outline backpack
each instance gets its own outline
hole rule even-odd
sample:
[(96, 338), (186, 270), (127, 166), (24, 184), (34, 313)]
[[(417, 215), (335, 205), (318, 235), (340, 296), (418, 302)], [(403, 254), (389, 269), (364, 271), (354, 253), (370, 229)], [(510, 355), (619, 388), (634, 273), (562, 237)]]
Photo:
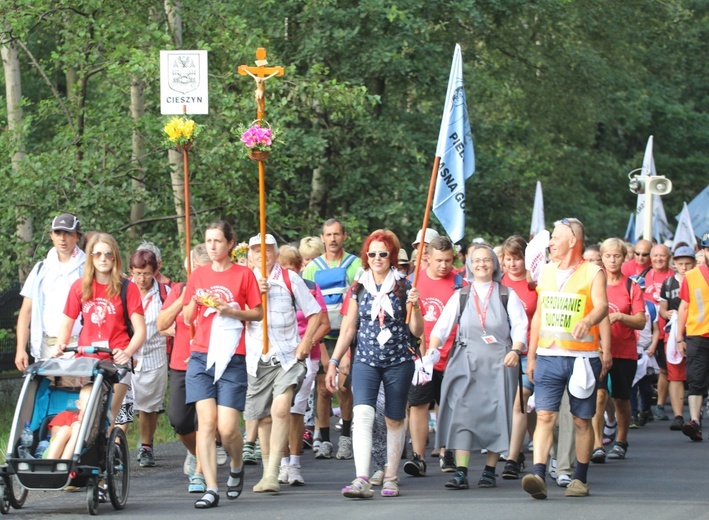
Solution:
[(314, 282), (319, 285), (327, 307), (331, 328), (330, 336), (337, 336), (342, 322), (342, 316), (340, 310), (344, 301), (344, 296), (349, 286), (347, 275), (347, 270), (357, 258), (355, 255), (346, 253), (339, 265), (335, 267), (330, 267), (327, 262), (322, 256), (314, 259), (313, 262), (318, 268), (314, 275)]

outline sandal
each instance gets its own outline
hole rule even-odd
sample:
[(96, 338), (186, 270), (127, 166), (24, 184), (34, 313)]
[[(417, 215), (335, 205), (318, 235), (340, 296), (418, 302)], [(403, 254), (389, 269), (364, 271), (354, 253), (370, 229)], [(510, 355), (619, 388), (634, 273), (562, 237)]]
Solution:
[(478, 488), (496, 488), (496, 475), (495, 473), (484, 470), (481, 477), (478, 482), (477, 485)]
[[(239, 472), (235, 473), (230, 470), (229, 477), (227, 484), (227, 490), (226, 495), (227, 499), (232, 500), (236, 500), (241, 494), (243, 490), (244, 476), (244, 468), (242, 464), (242, 468)], [(228, 483), (234, 480), (238, 482), (232, 486)]]
[(606, 459), (606, 454), (605, 450), (601, 447), (597, 447), (593, 452), (590, 460), (594, 463), (605, 463)]
[(196, 473), (189, 478), (188, 493), (206, 493), (206, 482), (204, 478), (201, 474)]
[(371, 489), (371, 484), (367, 477), (356, 477), (350, 485), (344, 487), (341, 491), (342, 495), (348, 498), (370, 498), (374, 495)]
[(456, 471), (456, 472), (453, 478), (445, 484), (445, 487), (449, 489), (468, 489), (469, 485), (467, 477), (462, 471)]
[(198, 509), (205, 509), (212, 508), (217, 506), (219, 502), (219, 495), (212, 490), (208, 490), (202, 497), (194, 503), (194, 507)]
[(385, 477), (383, 483), (381, 494), (384, 497), (395, 497), (399, 495), (398, 477)]

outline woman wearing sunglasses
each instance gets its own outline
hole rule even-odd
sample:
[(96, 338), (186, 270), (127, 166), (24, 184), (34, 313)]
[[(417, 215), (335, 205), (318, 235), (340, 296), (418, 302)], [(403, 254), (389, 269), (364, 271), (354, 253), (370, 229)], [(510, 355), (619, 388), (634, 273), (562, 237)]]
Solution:
[[(70, 337), (75, 320), (81, 316), (83, 327), (79, 336), (78, 345), (83, 346), (111, 347), (114, 361), (119, 364), (127, 364), (145, 341), (146, 331), (143, 308), (139, 288), (132, 282), (124, 279), (122, 272), (122, 262), (117, 242), (110, 234), (99, 232), (92, 234), (86, 246), (87, 257), (83, 277), (75, 282), (71, 287), (64, 311), (65, 317), (57, 339), (57, 344), (60, 350), (64, 349)], [(111, 409), (112, 417), (116, 418), (130, 383), (130, 373), (120, 382), (115, 384)], [(127, 284), (125, 302), (127, 307), (125, 311), (121, 295), (122, 284)], [(133, 330), (133, 336), (129, 335), (126, 315)], [(95, 354), (96, 357), (107, 358), (108, 354)]]
[[(344, 359), (355, 336), (358, 344), (352, 358), (352, 384), (354, 399), (354, 421), (357, 425), (353, 432), (353, 446), (356, 476), (352, 483), (342, 489), (342, 494), (349, 498), (369, 498), (373, 495), (369, 481), (372, 445), (372, 435), (376, 404), (380, 383), (384, 384), (385, 398), (385, 418), (387, 429), (387, 468), (381, 493), (385, 498), (399, 495), (397, 472), (404, 444), (407, 394), (414, 371), (415, 341), (423, 333), (423, 321), (419, 306), (419, 294), (397, 269), (399, 246), (398, 238), (391, 231), (377, 230), (364, 241), (361, 253), (364, 271), (351, 288), (351, 294), (335, 350), (329, 362), (326, 383), (333, 393), (336, 388), (335, 379), (339, 368), (340, 377), (345, 377), (349, 371), (349, 361)], [(410, 320), (406, 325), (407, 302), (414, 304)]]

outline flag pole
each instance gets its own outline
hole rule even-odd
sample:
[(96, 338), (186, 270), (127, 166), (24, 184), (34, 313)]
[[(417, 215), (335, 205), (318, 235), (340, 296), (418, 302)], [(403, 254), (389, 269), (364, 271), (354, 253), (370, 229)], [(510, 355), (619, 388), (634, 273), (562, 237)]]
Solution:
[[(440, 157), (436, 156), (434, 160), (432, 171), (431, 173), (426, 205), (424, 215), (421, 231), (421, 240), (418, 245), (417, 254), (414, 271), (414, 276), (412, 286), (417, 287), (418, 278), (423, 251), (425, 244), (425, 232), (428, 226), (434, 193), (436, 177), (440, 162)], [(407, 305), (407, 310), (406, 323), (408, 324), (410, 320), (413, 305), (410, 301)]]

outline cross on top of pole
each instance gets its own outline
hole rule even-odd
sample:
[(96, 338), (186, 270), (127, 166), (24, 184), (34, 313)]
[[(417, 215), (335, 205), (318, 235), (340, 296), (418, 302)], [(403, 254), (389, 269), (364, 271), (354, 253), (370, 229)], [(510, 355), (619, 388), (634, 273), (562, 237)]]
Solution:
[(284, 76), (284, 71), (283, 67), (277, 66), (267, 66), (268, 62), (266, 58), (267, 53), (265, 48), (257, 48), (256, 55), (255, 66), (240, 65), (237, 72), (241, 75), (249, 75), (256, 81), (257, 87), (255, 94), (255, 98), (257, 105), (257, 119), (263, 119), (265, 114), (265, 81), (275, 76)]

